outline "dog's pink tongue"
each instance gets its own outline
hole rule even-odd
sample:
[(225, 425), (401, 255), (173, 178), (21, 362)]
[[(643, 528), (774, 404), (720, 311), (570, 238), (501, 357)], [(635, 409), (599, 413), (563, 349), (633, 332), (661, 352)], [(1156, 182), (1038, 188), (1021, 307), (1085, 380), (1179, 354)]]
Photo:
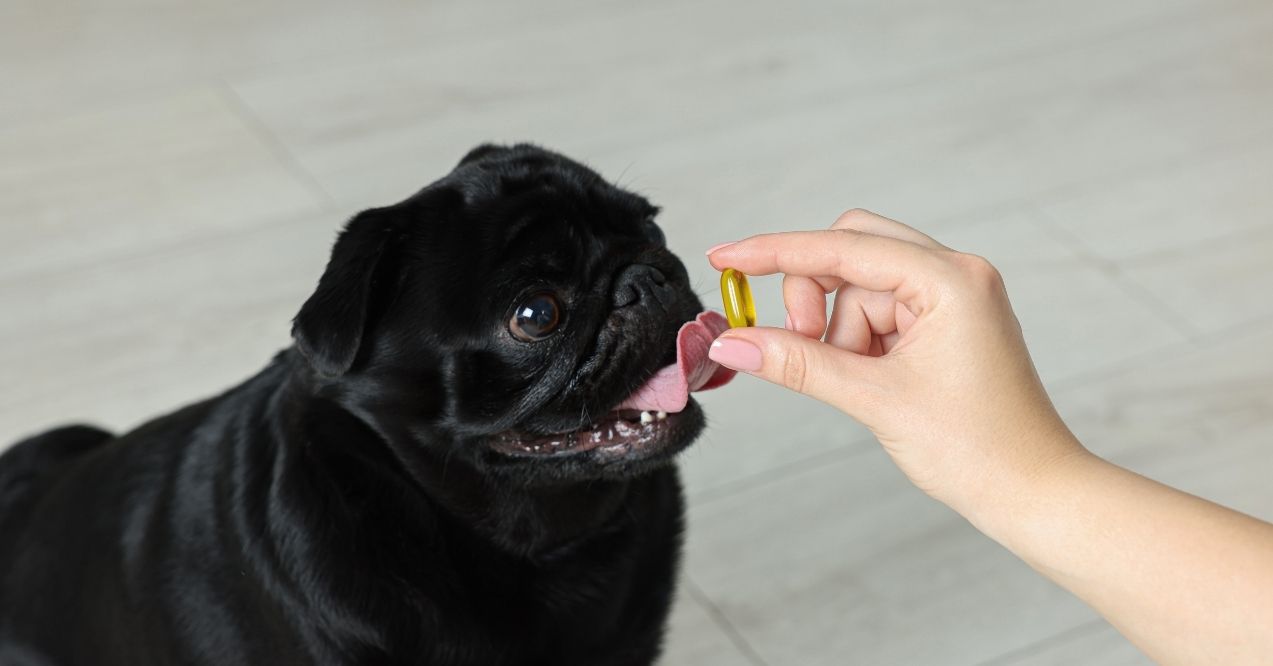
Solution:
[(736, 373), (732, 370), (719, 365), (708, 358), (708, 350), (714, 339), (730, 327), (728, 322), (721, 314), (711, 311), (706, 311), (699, 314), (694, 321), (686, 322), (677, 334), (677, 362), (661, 369), (622, 403), (617, 409), (635, 409), (648, 411), (681, 412), (687, 404), (690, 392), (715, 388), (730, 382)]

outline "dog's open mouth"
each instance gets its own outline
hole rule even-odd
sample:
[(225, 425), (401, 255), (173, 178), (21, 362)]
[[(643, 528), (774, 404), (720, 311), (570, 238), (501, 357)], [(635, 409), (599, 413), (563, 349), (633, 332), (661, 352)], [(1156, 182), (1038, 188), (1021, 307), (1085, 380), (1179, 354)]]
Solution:
[(719, 313), (707, 311), (681, 326), (676, 339), (677, 361), (659, 370), (614, 409), (586, 428), (561, 433), (535, 434), (511, 430), (495, 435), (492, 444), (497, 450), (516, 455), (564, 455), (597, 449), (619, 451), (653, 448), (673, 433), (688, 403), (690, 392), (712, 389), (728, 383), (735, 375), (734, 371), (716, 364), (708, 358), (708, 350), (713, 340), (728, 327), (728, 322)]
[(549, 455), (575, 453), (597, 449), (627, 449), (647, 446), (659, 439), (661, 434), (678, 419), (680, 415), (661, 411), (656, 412), (630, 409), (622, 409), (612, 411), (586, 429), (569, 432), (544, 435), (536, 435), (514, 431), (507, 431), (498, 435), (493, 443), (496, 448), (508, 453), (524, 455)]

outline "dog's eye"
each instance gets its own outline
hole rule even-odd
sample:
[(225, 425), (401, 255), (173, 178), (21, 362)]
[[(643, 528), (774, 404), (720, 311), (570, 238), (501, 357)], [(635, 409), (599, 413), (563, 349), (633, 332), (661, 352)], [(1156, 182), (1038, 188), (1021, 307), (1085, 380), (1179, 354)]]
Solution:
[(556, 297), (549, 293), (543, 292), (531, 295), (518, 305), (509, 323), (509, 330), (517, 339), (530, 342), (544, 339), (555, 330), (560, 322), (560, 307)]

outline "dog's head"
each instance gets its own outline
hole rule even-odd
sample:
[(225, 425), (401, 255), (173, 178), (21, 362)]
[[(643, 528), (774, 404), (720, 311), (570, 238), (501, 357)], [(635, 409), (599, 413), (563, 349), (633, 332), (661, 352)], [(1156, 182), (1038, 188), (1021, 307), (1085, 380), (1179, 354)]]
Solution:
[(467, 462), (485, 471), (513, 473), (519, 480), (556, 482), (635, 475), (667, 461), (699, 435), (705, 419), (688, 391), (724, 384), (733, 374), (705, 359), (708, 344), (726, 326), (718, 315), (706, 313), (689, 284), (685, 267), (667, 248), (654, 218), (659, 210), (642, 197), (609, 184), (592, 170), (560, 155), (530, 145), (484, 146), (472, 150), (451, 173), (401, 203), (360, 213), (343, 229), (317, 289), (295, 317), (293, 335), (322, 392), (393, 442), (407, 442), (421, 454)]

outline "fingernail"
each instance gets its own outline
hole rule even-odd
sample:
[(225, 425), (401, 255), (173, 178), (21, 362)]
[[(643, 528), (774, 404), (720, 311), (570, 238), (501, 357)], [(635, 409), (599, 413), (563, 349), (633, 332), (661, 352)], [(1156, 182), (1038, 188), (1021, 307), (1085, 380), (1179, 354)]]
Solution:
[(706, 250), (705, 255), (709, 256), (716, 251), (720, 249), (736, 243), (738, 241), (730, 241), (713, 246)]
[(784, 327), (788, 330), (795, 330), (793, 322), (791, 317), (789, 313), (787, 313)]
[(728, 337), (721, 337), (714, 341), (709, 350), (709, 358), (717, 363), (736, 370), (748, 372), (758, 371), (762, 366), (762, 357), (760, 349), (747, 341)]

